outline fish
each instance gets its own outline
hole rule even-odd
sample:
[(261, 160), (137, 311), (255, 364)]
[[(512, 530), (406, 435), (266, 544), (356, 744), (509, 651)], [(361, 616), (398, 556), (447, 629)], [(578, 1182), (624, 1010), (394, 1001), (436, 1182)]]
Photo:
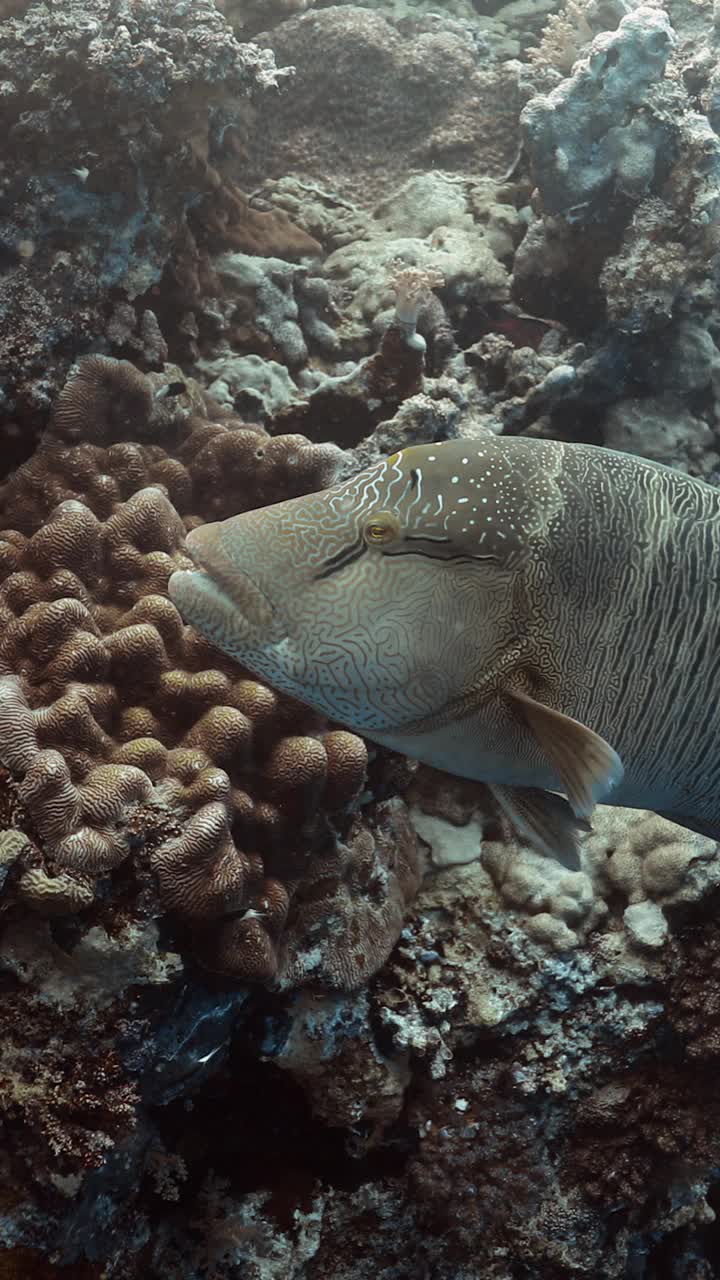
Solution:
[(223, 651), (270, 685), (369, 739), (443, 771), (487, 784), (503, 814), (536, 850), (577, 868), (580, 840), (598, 803), (653, 810), (695, 831), (720, 839), (720, 491), (699, 479), (639, 457), (588, 444), (488, 435), (403, 448), (332, 488), (198, 527), (186, 539), (192, 567), (172, 573), (168, 592), (184, 618)]

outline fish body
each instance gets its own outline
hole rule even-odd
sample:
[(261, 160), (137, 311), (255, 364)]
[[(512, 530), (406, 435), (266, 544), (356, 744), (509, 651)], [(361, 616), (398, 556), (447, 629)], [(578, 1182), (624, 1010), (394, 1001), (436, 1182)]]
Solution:
[(489, 436), (403, 449), (339, 486), (198, 528), (187, 539), (196, 568), (172, 575), (169, 591), (184, 617), (223, 650), (273, 685), (373, 740), (447, 771), (491, 784), (505, 813), (545, 852), (572, 851), (575, 833), (598, 801), (657, 810), (695, 829), (720, 833), (720, 491), (680, 472), (628, 455), (586, 445)]

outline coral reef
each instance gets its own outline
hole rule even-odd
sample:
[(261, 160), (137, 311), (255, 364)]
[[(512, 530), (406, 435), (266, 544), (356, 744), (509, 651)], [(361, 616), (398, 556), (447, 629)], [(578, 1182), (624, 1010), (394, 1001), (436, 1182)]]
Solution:
[(121, 300), (144, 331), (157, 322), (147, 292), (157, 283), (173, 253), (188, 207), (211, 188), (206, 157), (219, 145), (214, 129), (230, 125), (248, 92), (276, 84), (277, 76), (270, 51), (239, 43), (211, 0), (186, 5), (176, 0), (71, 0), (62, 6), (30, 4), (0, 11), (0, 123), (6, 143), (0, 215), (2, 343), (0, 353), (4, 419), (19, 414), (32, 425), (40, 425), (69, 363), (68, 354), (88, 349), (104, 331), (109, 300)]
[(592, 440), (718, 481), (720, 128), (716, 14), (683, 0), (659, 8), (622, 0), (448, 0), (342, 0), (69, 0), (63, 3), (0, 3), (0, 115), (7, 143), (0, 196), (0, 974), (3, 992), (0, 1061), (0, 1274), (34, 1279), (416, 1280), (543, 1280), (597, 1275), (612, 1280), (711, 1280), (720, 1257), (717, 1100), (720, 853), (715, 842), (648, 813), (599, 808), (574, 873), (522, 846), (483, 788), (422, 769), (323, 721), (246, 674), (185, 626), (165, 593), (169, 573), (185, 563), (184, 534), (199, 524), (312, 490), (413, 442), (520, 432)]

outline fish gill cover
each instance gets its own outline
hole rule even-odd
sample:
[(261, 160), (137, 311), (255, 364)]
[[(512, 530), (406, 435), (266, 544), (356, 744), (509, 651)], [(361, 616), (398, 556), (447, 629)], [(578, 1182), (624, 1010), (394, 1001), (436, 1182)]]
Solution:
[[(715, 484), (718, 477), (718, 37), (712, 8), (679, 0), (657, 7), (616, 0), (324, 3), (304, 0), (0, 0), (0, 1237), (0, 1273), (35, 1280), (65, 1277), (291, 1280), (508, 1280), (512, 1277), (712, 1277), (718, 1268), (718, 846), (646, 809), (596, 808), (574, 871), (529, 845), (481, 783), (433, 771), (305, 708), (220, 651), (182, 618), (166, 589), (171, 573), (192, 569), (187, 533), (345, 480), (410, 446), (465, 439), (478, 450), (513, 437), (610, 446)], [(696, 723), (678, 708), (684, 737)]]

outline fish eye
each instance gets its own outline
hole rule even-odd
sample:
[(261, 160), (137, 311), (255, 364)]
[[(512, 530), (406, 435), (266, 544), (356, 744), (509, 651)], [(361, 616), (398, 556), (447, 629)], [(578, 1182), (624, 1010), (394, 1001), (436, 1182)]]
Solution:
[(390, 513), (381, 512), (374, 515), (366, 522), (363, 533), (366, 543), (371, 546), (379, 546), (394, 540), (399, 534), (399, 523), (396, 517)]

